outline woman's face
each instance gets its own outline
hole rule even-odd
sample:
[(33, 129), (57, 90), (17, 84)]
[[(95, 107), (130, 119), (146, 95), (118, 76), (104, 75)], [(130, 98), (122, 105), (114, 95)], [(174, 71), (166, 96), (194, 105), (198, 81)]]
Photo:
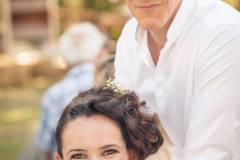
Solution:
[[(123, 138), (119, 126), (110, 119), (104, 116), (100, 115), (95, 115), (88, 117), (80, 117), (68, 123), (65, 127), (63, 131), (62, 138), (62, 151), (64, 160), (132, 160), (134, 159), (131, 153), (127, 151), (125, 142)], [(58, 154), (56, 157), (57, 160), (62, 160)]]
[(134, 17), (138, 20), (139, 24), (144, 28), (148, 30), (154, 30), (160, 28), (161, 28), (166, 25), (173, 14), (180, 0), (125, 0), (126, 3), (128, 7), (132, 13)]

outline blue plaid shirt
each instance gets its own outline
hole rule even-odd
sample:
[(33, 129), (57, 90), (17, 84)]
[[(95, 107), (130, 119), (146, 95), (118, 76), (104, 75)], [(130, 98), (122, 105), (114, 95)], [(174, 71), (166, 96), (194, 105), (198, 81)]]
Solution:
[(85, 63), (72, 68), (64, 78), (64, 79), (54, 85), (47, 90), (43, 97), (43, 110), (39, 133), (38, 134), (38, 144), (41, 150), (45, 151), (49, 151), (49, 150), (53, 151), (56, 149), (55, 140), (55, 131), (58, 120), (61, 115), (62, 112), (68, 103), (80, 92), (85, 91), (91, 88), (94, 84), (94, 65), (89, 63)]

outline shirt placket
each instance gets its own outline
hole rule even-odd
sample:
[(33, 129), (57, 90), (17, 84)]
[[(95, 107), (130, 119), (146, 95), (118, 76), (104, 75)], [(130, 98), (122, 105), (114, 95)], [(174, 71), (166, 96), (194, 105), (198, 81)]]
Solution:
[(168, 50), (169, 43), (169, 41), (161, 51), (160, 55), (155, 71), (155, 86), (157, 86), (155, 92), (155, 100), (157, 104), (158, 112), (159, 114), (163, 116), (166, 111), (166, 105), (168, 92), (167, 81), (166, 72), (165, 74), (166, 69), (165, 66), (167, 50)]
[(156, 106), (157, 108), (157, 112), (162, 115), (164, 115), (165, 111), (166, 103), (167, 96), (166, 98), (167, 92), (166, 78), (164, 73), (158, 73), (158, 74), (155, 79), (155, 86), (157, 86), (155, 92), (155, 99), (157, 106)]
[(142, 38), (139, 44), (137, 53), (140, 53), (140, 57), (141, 59), (144, 63), (155, 75), (153, 80), (154, 86), (156, 86), (153, 90), (154, 94), (154, 98), (156, 103), (155, 110), (158, 113), (162, 115), (165, 113), (165, 109), (167, 96), (167, 89), (166, 76), (164, 71), (165, 55), (166, 52), (165, 51), (167, 46), (162, 50), (161, 55), (158, 62), (156, 66), (155, 65), (153, 62), (150, 52), (148, 48), (147, 39), (147, 33), (145, 30), (145, 33), (143, 35), (143, 40)]

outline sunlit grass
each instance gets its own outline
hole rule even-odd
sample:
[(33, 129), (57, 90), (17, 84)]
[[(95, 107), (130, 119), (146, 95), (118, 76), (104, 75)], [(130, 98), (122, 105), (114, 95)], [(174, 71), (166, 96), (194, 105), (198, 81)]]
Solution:
[(20, 154), (25, 146), (36, 131), (37, 129), (38, 121), (40, 117), (41, 108), (40, 103), (42, 94), (44, 90), (47, 86), (39, 88), (32, 86), (26, 87), (8, 87), (0, 88), (0, 160), (14, 160), (19, 158)]
[(21, 107), (21, 109), (11, 109), (4, 112), (1, 112), (0, 115), (0, 122), (8, 124), (11, 123), (18, 123), (24, 121), (22, 122), (28, 121), (34, 119), (35, 119), (36, 116), (38, 116), (37, 113), (37, 109), (31, 108), (30, 106), (28, 107)]
[(19, 149), (20, 151), (23, 146), (23, 143), (24, 145), (26, 141), (26, 137), (20, 138), (22, 139), (16, 138), (10, 137), (12, 138), (6, 139), (7, 138), (3, 139), (1, 138), (0, 152), (1, 154), (0, 156), (1, 160), (14, 160), (18, 159), (19, 153)]

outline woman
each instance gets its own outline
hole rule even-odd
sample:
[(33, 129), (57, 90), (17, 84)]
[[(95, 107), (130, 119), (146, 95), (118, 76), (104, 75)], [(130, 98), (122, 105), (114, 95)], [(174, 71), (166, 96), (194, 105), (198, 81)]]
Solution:
[(130, 91), (122, 90), (113, 83), (103, 87), (94, 88), (88, 91), (81, 93), (75, 98), (72, 101), (65, 109), (57, 125), (56, 133), (57, 153), (56, 160), (77, 160), (81, 159), (88, 160), (145, 160), (150, 155), (156, 152), (163, 143), (163, 139), (158, 128), (157, 119), (155, 115), (149, 115), (140, 111), (142, 108), (146, 107), (144, 102), (140, 102), (136, 94)]

